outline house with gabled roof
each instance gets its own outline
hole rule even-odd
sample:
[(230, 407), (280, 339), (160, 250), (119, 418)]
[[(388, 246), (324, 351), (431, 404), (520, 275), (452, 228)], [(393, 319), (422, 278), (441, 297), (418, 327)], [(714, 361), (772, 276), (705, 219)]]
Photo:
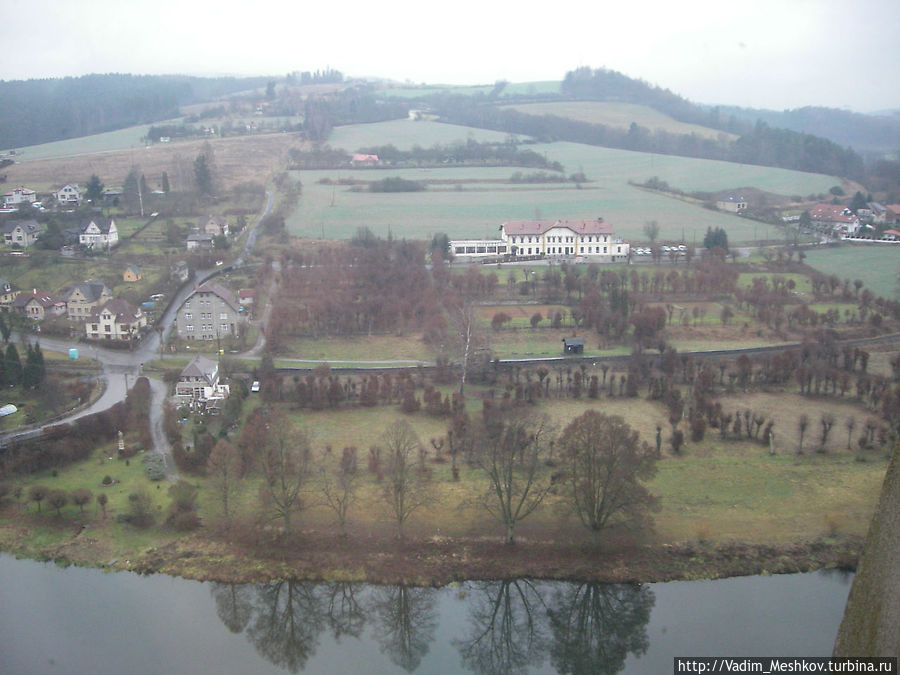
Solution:
[(134, 264), (128, 264), (123, 273), (123, 282), (133, 283), (142, 280), (142, 273), (140, 268)]
[(175, 319), (176, 334), (180, 340), (213, 340), (238, 337), (240, 328), (244, 321), (232, 292), (215, 282), (207, 282), (195, 288), (178, 309)]
[(223, 218), (214, 215), (210, 215), (199, 219), (197, 225), (197, 229), (199, 233), (210, 235), (213, 237), (218, 236), (229, 236), (229, 229), (227, 221)]
[(197, 356), (183, 369), (175, 388), (175, 397), (183, 405), (213, 409), (218, 409), (218, 403), (229, 396), (229, 385), (219, 383), (219, 376), (218, 363), (204, 356)]
[(78, 232), (78, 236), (79, 244), (88, 248), (110, 248), (117, 245), (119, 240), (117, 228), (115, 222), (112, 218), (101, 217), (97, 216), (84, 220), (80, 225)]
[(828, 227), (833, 231), (841, 234), (852, 235), (856, 234), (860, 228), (860, 223), (859, 219), (847, 206), (822, 203), (816, 205), (809, 211), (811, 221), (822, 224), (823, 226)]
[(46, 291), (34, 288), (31, 292), (19, 293), (13, 301), (12, 306), (13, 310), (35, 321), (40, 321), (48, 317), (59, 316), (65, 313), (65, 302)]
[(73, 321), (84, 321), (92, 314), (93, 310), (112, 299), (112, 291), (102, 282), (90, 280), (65, 288), (62, 293), (63, 300), (65, 301), (67, 318)]
[(23, 248), (27, 248), (37, 240), (43, 232), (43, 228), (37, 221), (33, 220), (17, 221), (12, 220), (6, 222), (3, 226), (2, 230), (4, 242), (10, 246), (17, 246)]
[(15, 288), (11, 282), (5, 279), (0, 279), (0, 312), (8, 312), (12, 310), (12, 304), (19, 291)]
[(8, 192), (3, 195), (3, 205), (7, 208), (14, 208), (23, 203), (34, 203), (37, 199), (36, 191), (20, 186)]
[(147, 319), (140, 308), (132, 305), (123, 299), (116, 298), (107, 301), (100, 307), (95, 307), (87, 318), (85, 324), (86, 337), (93, 340), (126, 341), (137, 339), (141, 329), (147, 325)]
[(83, 197), (82, 195), (82, 191), (77, 184), (68, 184), (58, 190), (55, 194), (57, 202), (62, 206), (71, 207), (75, 207), (80, 206)]

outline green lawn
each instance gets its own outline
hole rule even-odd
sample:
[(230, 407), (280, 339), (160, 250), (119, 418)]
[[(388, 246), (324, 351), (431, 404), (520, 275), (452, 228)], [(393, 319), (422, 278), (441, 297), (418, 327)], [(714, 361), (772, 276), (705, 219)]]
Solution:
[(898, 273), (900, 273), (900, 247), (892, 245), (866, 244), (847, 244), (832, 248), (805, 248), (806, 258), (805, 262), (827, 275), (836, 274), (841, 278), (860, 279), (864, 282), (864, 288), (868, 288), (876, 295), (892, 299), (896, 297), (898, 292)]
[[(723, 190), (750, 186), (785, 195), (827, 191), (837, 180), (828, 176), (731, 163), (633, 152), (563, 142), (524, 146), (563, 164), (567, 173), (583, 171), (590, 181), (580, 190), (569, 184), (517, 186), (476, 182), (508, 179), (516, 167), (396, 170), (293, 171), (293, 175), (303, 183), (303, 194), (296, 210), (287, 220), (291, 234), (316, 238), (350, 238), (359, 226), (368, 226), (377, 235), (425, 239), (440, 231), (455, 237), (494, 237), (501, 222), (519, 219), (589, 219), (601, 216), (612, 224), (616, 233), (630, 240), (643, 241), (643, 224), (654, 219), (660, 224), (660, 241), (683, 241), (700, 245), (708, 227), (724, 227), (732, 244), (781, 237), (780, 229), (630, 186), (629, 181), (642, 182), (654, 175), (683, 190)], [(366, 125), (354, 125), (335, 129), (329, 144), (352, 152), (362, 147), (392, 143), (401, 149), (472, 139), (502, 141), (507, 135), (440, 123), (402, 120)], [(321, 178), (374, 180), (397, 175), (416, 180), (466, 180), (461, 186), (433, 186), (424, 192), (387, 194), (350, 191), (349, 187), (317, 184)]]

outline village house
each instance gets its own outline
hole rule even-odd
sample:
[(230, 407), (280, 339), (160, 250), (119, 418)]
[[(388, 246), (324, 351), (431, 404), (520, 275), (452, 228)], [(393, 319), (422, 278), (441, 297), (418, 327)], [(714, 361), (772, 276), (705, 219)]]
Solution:
[(218, 403), (229, 396), (229, 386), (219, 382), (219, 375), (218, 364), (214, 361), (203, 356), (197, 356), (183, 369), (175, 388), (175, 396), (180, 405), (186, 405), (192, 408), (199, 407), (218, 409)]
[(110, 248), (118, 245), (118, 232), (115, 222), (112, 218), (96, 217), (82, 221), (78, 231), (78, 236), (79, 244), (88, 248)]
[(213, 237), (220, 236), (229, 236), (229, 228), (227, 222), (222, 218), (211, 215), (205, 218), (200, 218), (197, 225), (197, 229), (199, 233), (206, 234)]
[(123, 281), (129, 283), (133, 283), (142, 280), (142, 274), (140, 269), (137, 265), (129, 264), (123, 273)]
[(58, 190), (55, 194), (56, 199), (60, 206), (67, 207), (76, 207), (81, 205), (82, 199), (82, 192), (78, 185), (72, 184), (68, 184)]
[(92, 314), (95, 309), (112, 299), (112, 292), (106, 285), (101, 282), (89, 280), (66, 288), (62, 293), (62, 297), (66, 304), (67, 319), (74, 321), (84, 321)]
[(213, 235), (202, 233), (189, 234), (186, 241), (186, 247), (188, 251), (195, 251), (212, 250), (213, 246)]
[(538, 256), (552, 258), (563, 258), (584, 257), (596, 262), (618, 262), (628, 260), (631, 245), (615, 236), (610, 224), (598, 219), (587, 221), (509, 221), (500, 225), (500, 240), (455, 240), (450, 242), (450, 252), (458, 257), (479, 257), (497, 255), (524, 256)]
[(7, 312), (11, 311), (13, 301), (19, 292), (8, 280), (0, 279), (0, 312)]
[(747, 201), (742, 196), (728, 195), (716, 201), (716, 207), (720, 210), (735, 213), (739, 213), (747, 209)]
[(885, 213), (884, 224), (900, 224), (900, 204), (889, 204), (885, 206)]
[(12, 306), (13, 310), (35, 321), (40, 321), (50, 317), (60, 316), (65, 313), (65, 303), (48, 292), (34, 288), (31, 292), (19, 293), (13, 301)]
[(15, 208), (22, 203), (32, 203), (36, 202), (37, 198), (35, 191), (24, 187), (20, 186), (4, 194), (3, 198), (4, 200), (3, 204), (5, 208)]
[(243, 319), (233, 295), (229, 290), (214, 282), (207, 282), (193, 291), (177, 311), (175, 319), (176, 335), (181, 340), (213, 340), (239, 336), (239, 329)]
[(17, 246), (21, 248), (27, 248), (39, 238), (42, 232), (42, 228), (40, 224), (33, 220), (27, 220), (25, 221), (9, 221), (4, 224), (3, 229), (3, 234), (4, 242), (10, 246)]
[(99, 308), (95, 307), (85, 323), (86, 338), (94, 340), (129, 341), (135, 339), (139, 334), (140, 330), (147, 325), (147, 319), (140, 308), (134, 306), (122, 299), (116, 298), (108, 301)]
[(846, 206), (821, 203), (815, 205), (810, 211), (810, 218), (812, 222), (820, 224), (831, 229), (834, 233), (846, 235), (853, 235), (857, 234), (860, 228), (860, 222), (858, 217)]
[(255, 303), (256, 293), (256, 289), (239, 289), (238, 294), (238, 303), (241, 308), (251, 308)]

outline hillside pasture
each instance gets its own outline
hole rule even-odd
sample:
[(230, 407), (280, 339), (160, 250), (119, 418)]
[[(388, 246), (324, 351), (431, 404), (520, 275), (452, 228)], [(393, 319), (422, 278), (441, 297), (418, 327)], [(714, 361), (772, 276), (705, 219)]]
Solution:
[(852, 280), (861, 279), (865, 286), (876, 295), (892, 299), (898, 296), (898, 274), (900, 274), (900, 246), (885, 244), (844, 244), (838, 247), (812, 247), (804, 249), (807, 264), (827, 275), (837, 274), (841, 279), (847, 278)]
[[(571, 184), (504, 185), (495, 181), (509, 179), (516, 167), (389, 170), (297, 171), (292, 174), (303, 183), (303, 197), (287, 223), (290, 233), (308, 237), (349, 238), (363, 225), (379, 235), (425, 239), (440, 231), (454, 238), (494, 237), (501, 222), (520, 219), (588, 219), (600, 216), (612, 224), (617, 234), (631, 241), (643, 241), (643, 224), (654, 219), (660, 224), (660, 241), (682, 241), (699, 244), (709, 227), (724, 227), (732, 244), (751, 242), (765, 235), (765, 226), (730, 214), (704, 209), (699, 205), (629, 185), (656, 176), (679, 189), (716, 191), (749, 186), (784, 195), (824, 192), (837, 182), (834, 177), (723, 162), (623, 151), (571, 143), (549, 143), (523, 146), (562, 163), (567, 174), (583, 170), (589, 181), (580, 190)], [(401, 148), (456, 142), (471, 137), (481, 141), (504, 141), (507, 135), (439, 123), (403, 120), (335, 128), (329, 144), (349, 151), (389, 143)], [(423, 192), (386, 194), (350, 191), (349, 186), (319, 185), (320, 178), (375, 180), (394, 175), (412, 180), (431, 181), (456, 181), (458, 185), (434, 186)], [(776, 227), (769, 226), (771, 236), (778, 236)]]
[(107, 187), (121, 186), (133, 165), (145, 176), (150, 189), (160, 189), (162, 172), (167, 171), (172, 191), (192, 190), (194, 160), (208, 141), (213, 151), (214, 178), (219, 189), (227, 189), (237, 184), (251, 181), (263, 183), (278, 169), (286, 165), (288, 149), (293, 146), (301, 146), (303, 142), (297, 134), (261, 134), (250, 136), (238, 136), (153, 145), (149, 147), (140, 146), (130, 150), (103, 151), (91, 150), (87, 140), (75, 139), (85, 143), (81, 152), (63, 157), (56, 153), (51, 157), (18, 163), (4, 169), (9, 184), (25, 185), (40, 192), (47, 191), (72, 182), (83, 184), (95, 173)]
[(605, 125), (610, 127), (627, 129), (633, 123), (654, 131), (662, 131), (674, 134), (695, 134), (700, 137), (717, 139), (721, 137), (733, 140), (738, 136), (707, 127), (681, 122), (648, 106), (628, 103), (584, 101), (555, 102), (519, 104), (501, 106), (505, 109), (511, 109), (525, 114), (539, 116), (550, 115), (582, 122)]

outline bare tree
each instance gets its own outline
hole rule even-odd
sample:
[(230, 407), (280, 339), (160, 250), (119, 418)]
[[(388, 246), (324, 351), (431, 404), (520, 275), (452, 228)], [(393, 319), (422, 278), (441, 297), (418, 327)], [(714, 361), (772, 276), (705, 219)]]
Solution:
[(646, 221), (642, 229), (644, 234), (650, 241), (652, 246), (657, 240), (660, 230), (658, 222), (654, 220)]
[(656, 507), (657, 499), (639, 482), (655, 476), (657, 456), (648, 444), (639, 440), (639, 435), (619, 416), (609, 416), (590, 409), (571, 422), (564, 431), (559, 442), (568, 463), (568, 480), (571, 491), (571, 504), (584, 526), (590, 530), (595, 544), (601, 531), (616, 517), (636, 522), (645, 519), (649, 511)]
[(847, 442), (847, 449), (851, 451), (852, 439), (852, 435), (854, 430), (856, 426), (856, 419), (854, 416), (850, 416), (845, 422), (845, 425), (848, 433)]
[(833, 414), (829, 413), (823, 413), (820, 419), (822, 429), (820, 445), (818, 452), (823, 453), (825, 452), (825, 447), (829, 433), (835, 422), (835, 418)]
[(342, 466), (332, 474), (323, 467), (321, 472), (323, 503), (337, 515), (342, 537), (346, 535), (346, 525), (350, 508), (356, 501), (356, 488), (358, 480), (358, 474), (355, 470), (351, 471)]
[(414, 462), (421, 441), (407, 422), (401, 421), (390, 426), (384, 433), (382, 439), (386, 450), (385, 473), (385, 484), (383, 490), (383, 496), (393, 515), (397, 525), (399, 538), (404, 538), (404, 525), (411, 514), (431, 501), (424, 475), (415, 469)]
[(798, 420), (799, 442), (798, 447), (797, 454), (803, 454), (803, 442), (804, 436), (809, 425), (810, 420), (808, 415), (804, 413), (800, 416)]
[(476, 463), (486, 475), (489, 481), (489, 488), (482, 497), (481, 502), (485, 509), (506, 527), (505, 542), (510, 545), (515, 543), (515, 529), (517, 524), (531, 514), (540, 505), (550, 488), (550, 478), (541, 471), (544, 451), (548, 445), (551, 435), (548, 420), (518, 410), (508, 412), (497, 411), (489, 414), (479, 435), (479, 445), (476, 455)]
[(266, 437), (263, 444), (261, 462), (264, 480), (261, 489), (261, 496), (264, 512), (272, 518), (281, 518), (285, 532), (290, 528), (291, 516), (302, 509), (301, 491), (310, 473), (311, 450), (309, 441), (305, 433), (294, 428), (281, 412), (276, 408), (270, 410), (266, 432)]
[(231, 524), (233, 503), (240, 491), (242, 471), (242, 462), (241, 455), (237, 448), (225, 439), (219, 439), (207, 459), (207, 473), (211, 480), (211, 486), (220, 502), (227, 529)]

